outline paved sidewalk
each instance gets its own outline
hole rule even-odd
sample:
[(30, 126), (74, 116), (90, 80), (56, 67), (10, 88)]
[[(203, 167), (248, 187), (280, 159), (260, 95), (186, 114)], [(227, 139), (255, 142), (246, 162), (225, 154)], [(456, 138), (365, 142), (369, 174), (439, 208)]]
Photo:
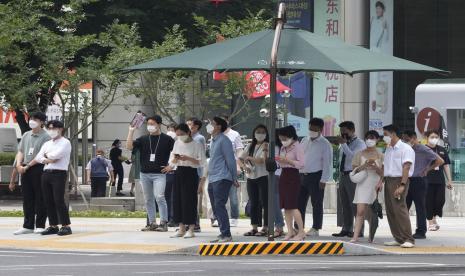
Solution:
[[(202, 220), (202, 233), (198, 233), (195, 239), (174, 239), (169, 237), (175, 232), (173, 227), (168, 233), (148, 232), (139, 231), (145, 224), (145, 219), (132, 219), (116, 218), (112, 219), (98, 218), (72, 218), (72, 226), (74, 234), (66, 237), (52, 236), (42, 236), (34, 234), (15, 236), (11, 233), (21, 226), (22, 218), (8, 218), (2, 217), (0, 221), (0, 248), (63, 250), (102, 252), (161, 253), (194, 253), (200, 243), (208, 242), (218, 235), (218, 228), (211, 228), (208, 220)], [(426, 254), (465, 254), (465, 219), (458, 217), (449, 217), (441, 220), (441, 230), (437, 232), (429, 232), (427, 240), (418, 240), (415, 249), (402, 249), (398, 247), (386, 247), (381, 244), (391, 239), (386, 219), (381, 220), (376, 239), (374, 244), (368, 244), (364, 238), (361, 243), (362, 253), (371, 254), (375, 253), (370, 247), (374, 247), (382, 252)], [(325, 215), (324, 222), (325, 227), (320, 233), (320, 237), (312, 240), (336, 240), (331, 237), (331, 233), (338, 232), (335, 215)], [(258, 237), (249, 238), (241, 235), (249, 229), (249, 220), (240, 220), (239, 227), (232, 228), (232, 233), (235, 241), (239, 242), (248, 241), (263, 241), (267, 239)], [(414, 226), (415, 217), (411, 217)]]

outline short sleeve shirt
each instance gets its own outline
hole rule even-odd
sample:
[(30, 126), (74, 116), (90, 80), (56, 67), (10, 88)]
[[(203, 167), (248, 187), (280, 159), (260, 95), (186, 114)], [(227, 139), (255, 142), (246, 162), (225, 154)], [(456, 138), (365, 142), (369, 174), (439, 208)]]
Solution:
[(415, 158), (415, 152), (411, 146), (399, 140), (394, 146), (388, 146), (385, 153), (384, 162), (384, 177), (402, 177), (403, 167), (404, 163), (410, 163), (412, 164), (409, 171), (409, 177), (413, 175), (414, 170)]
[(413, 147), (415, 154), (415, 160), (413, 177), (420, 177), (423, 173), (431, 164), (433, 162), (437, 159), (437, 157), (436, 153), (426, 146), (421, 144), (417, 144), (413, 146)]
[(230, 129), (223, 133), (230, 139), (230, 140), (232, 143), (234, 154), (236, 159), (238, 158), (237, 154), (237, 150), (242, 149), (244, 149), (244, 144), (243, 146), (242, 140), (240, 134), (236, 131), (232, 129)]
[(444, 164), (439, 167), (435, 168), (428, 173), (427, 178), (429, 184), (445, 184), (444, 171), (444, 165), (450, 165), (450, 159), (448, 154), (444, 147), (438, 146), (435, 147), (431, 149), (437, 154), (444, 160)]
[(44, 143), (51, 139), (45, 130), (41, 129), (37, 134), (33, 134), (32, 130), (25, 133), (24, 134), (18, 146), (18, 150), (24, 155), (23, 163), (26, 164), (33, 160), (39, 152)]
[[(133, 145), (134, 149), (138, 149), (140, 154), (141, 172), (144, 173), (161, 173), (162, 168), (168, 165), (170, 154), (173, 149), (174, 144), (174, 140), (169, 136), (163, 133), (159, 135), (145, 135), (140, 137), (134, 141)], [(155, 154), (155, 158), (154, 161), (150, 161), (151, 154)]]

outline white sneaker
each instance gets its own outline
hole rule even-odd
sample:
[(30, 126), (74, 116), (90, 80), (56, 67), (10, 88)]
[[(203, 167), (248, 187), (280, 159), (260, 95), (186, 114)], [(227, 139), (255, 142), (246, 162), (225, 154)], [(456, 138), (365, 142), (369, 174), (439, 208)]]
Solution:
[(399, 246), (403, 247), (401, 248), (413, 248), (414, 246), (414, 244), (410, 242), (405, 242)]
[(392, 241), (388, 242), (385, 242), (384, 245), (387, 246), (401, 246), (399, 245), (401, 244), (396, 241)]
[(211, 225), (213, 227), (219, 227), (219, 224), (217, 220), (214, 220)]
[(16, 235), (29, 234), (34, 233), (34, 230), (25, 228), (22, 228), (14, 232), (14, 235)]
[(319, 235), (319, 230), (312, 228), (307, 232), (307, 236), (314, 237), (318, 237)]
[(238, 225), (238, 220), (236, 219), (230, 219), (230, 227), (237, 227)]
[(46, 230), (43, 228), (37, 228), (34, 230), (34, 234), (40, 234)]
[(170, 238), (180, 238), (184, 236), (186, 232), (182, 232), (178, 230), (174, 235), (170, 236)]
[(190, 231), (187, 231), (183, 237), (184, 237), (184, 239), (194, 238), (195, 236), (194, 232), (189, 230)]

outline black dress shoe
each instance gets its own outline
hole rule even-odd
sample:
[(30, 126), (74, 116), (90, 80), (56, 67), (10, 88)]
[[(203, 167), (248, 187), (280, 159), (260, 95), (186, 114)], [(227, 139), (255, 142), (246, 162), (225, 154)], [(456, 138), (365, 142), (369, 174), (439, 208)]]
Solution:
[(413, 233), (413, 238), (416, 239), (426, 239), (426, 235), (424, 234), (419, 233), (415, 233), (414, 235)]
[(352, 238), (353, 238), (354, 234), (354, 232), (347, 232), (347, 237)]
[(117, 196), (125, 196), (125, 194), (121, 192), (117, 192), (116, 195)]
[(333, 237), (344, 237), (348, 236), (350, 232), (348, 231), (340, 231), (342, 232), (332, 234)]
[(59, 232), (59, 228), (57, 227), (50, 227), (52, 226), (49, 227), (44, 231), (40, 234), (43, 235), (53, 235), (58, 233)]
[(59, 236), (64, 236), (73, 234), (72, 233), (72, 231), (70, 227), (68, 226), (65, 226), (61, 227), (61, 228), (58, 233)]

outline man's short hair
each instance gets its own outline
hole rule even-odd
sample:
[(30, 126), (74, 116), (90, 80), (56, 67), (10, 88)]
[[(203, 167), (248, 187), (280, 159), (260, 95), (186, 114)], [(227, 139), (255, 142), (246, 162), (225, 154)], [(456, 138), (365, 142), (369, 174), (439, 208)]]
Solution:
[(392, 124), (388, 125), (387, 125), (382, 128), (384, 129), (382, 130), (387, 131), (391, 133), (395, 133), (398, 137), (399, 135), (399, 131), (398, 127)]
[(375, 7), (379, 7), (383, 9), (384, 12), (385, 10), (385, 6), (383, 2), (379, 1), (378, 0), (375, 4)]
[(407, 130), (405, 131), (401, 134), (405, 135), (410, 138), (417, 138), (417, 135), (415, 131), (411, 130)]
[(30, 114), (30, 118), (33, 119), (37, 119), (43, 122), (45, 122), (47, 119), (46, 114), (42, 112), (38, 111), (40, 112), (34, 112)]
[(162, 117), (159, 115), (156, 115), (149, 117), (146, 119), (148, 123), (149, 120), (153, 120), (154, 121), (158, 124), (162, 124)]
[(339, 125), (340, 128), (346, 128), (353, 131), (355, 130), (355, 126), (354, 122), (350, 121), (343, 121), (345, 122), (341, 122)]
[(309, 121), (309, 125), (312, 126), (317, 126), (321, 129), (323, 129), (324, 125), (324, 123), (323, 119), (315, 117), (313, 118)]
[(186, 121), (191, 121), (193, 124), (194, 125), (198, 126), (198, 130), (200, 130), (201, 129), (203, 125), (202, 121), (195, 117), (193, 117), (189, 119)]
[(46, 123), (46, 127), (49, 128), (64, 128), (64, 126), (63, 122), (56, 120), (51, 120)]
[(216, 124), (221, 126), (221, 132), (222, 132), (226, 131), (228, 127), (228, 123), (223, 118), (219, 117), (214, 117), (213, 120)]

